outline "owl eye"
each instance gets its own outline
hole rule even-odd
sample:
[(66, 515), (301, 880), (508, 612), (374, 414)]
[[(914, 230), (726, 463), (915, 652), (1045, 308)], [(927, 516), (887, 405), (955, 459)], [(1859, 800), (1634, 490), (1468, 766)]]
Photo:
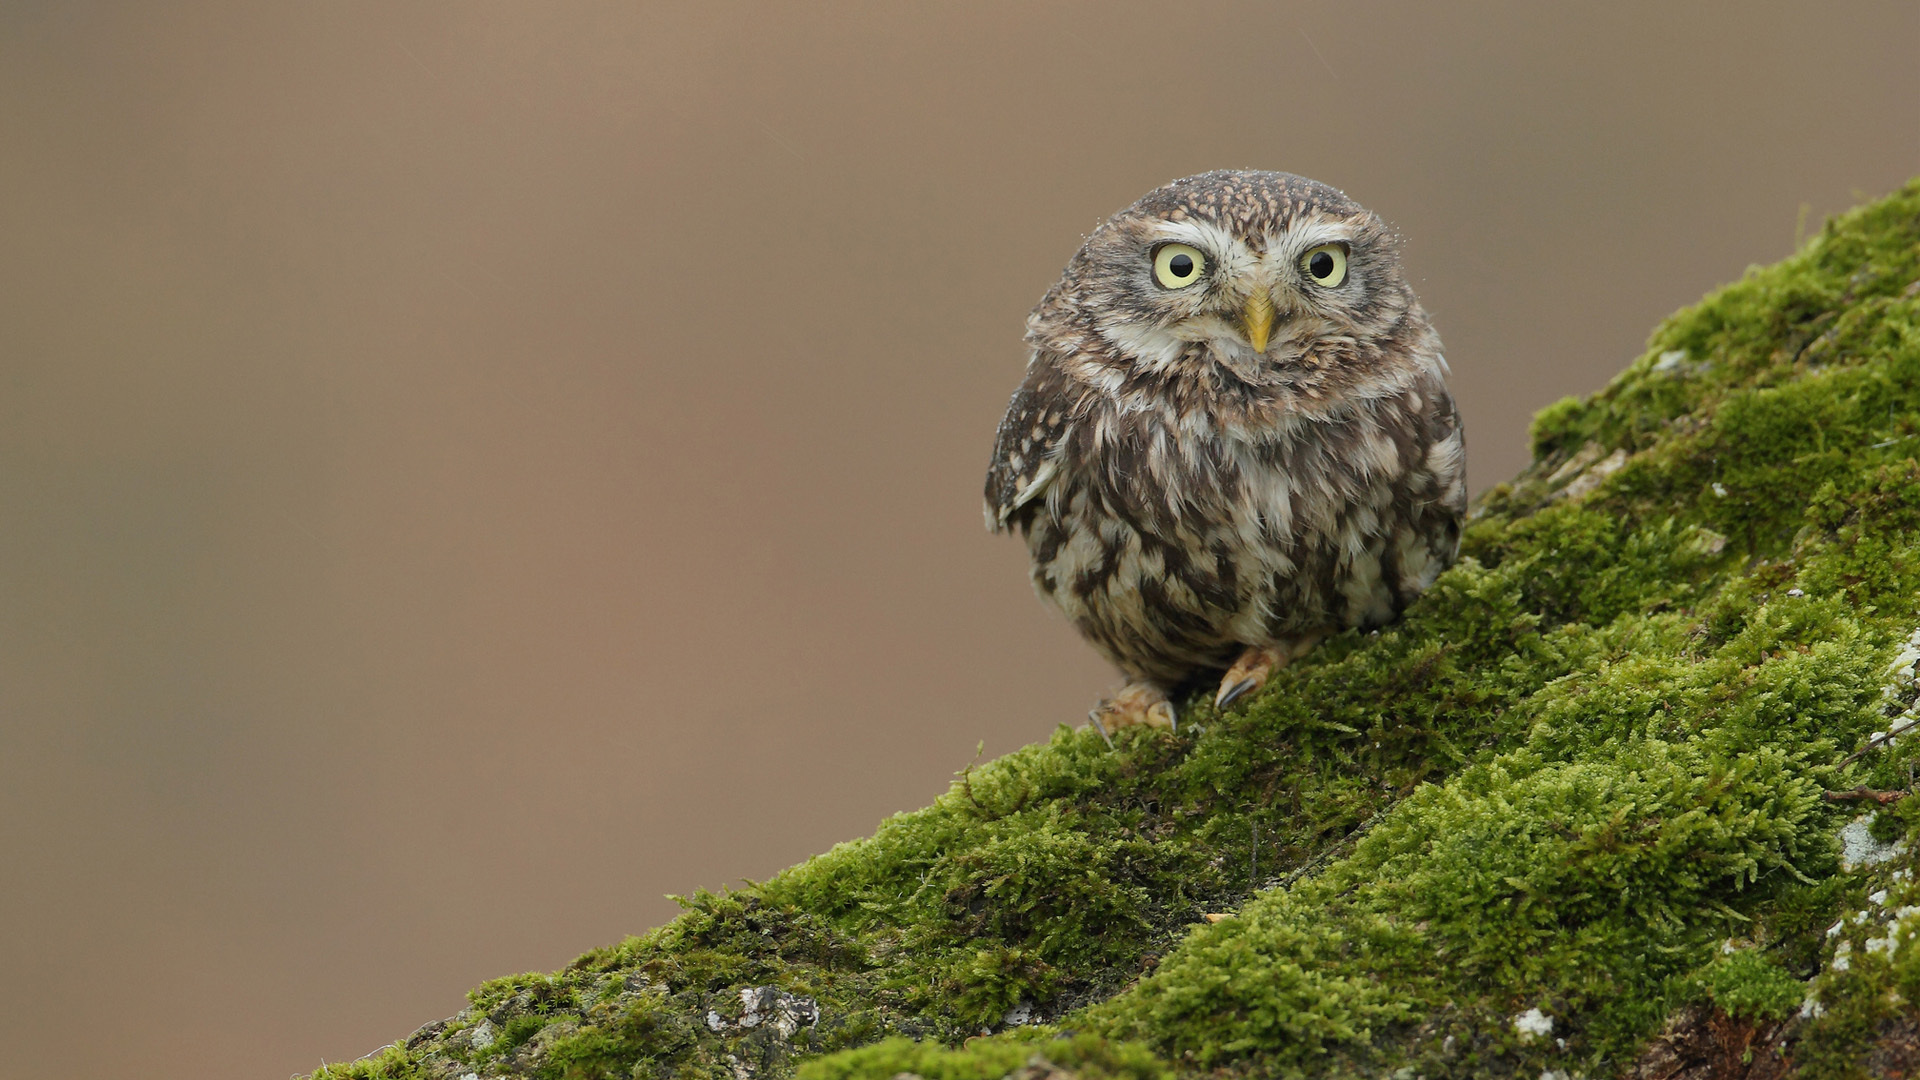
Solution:
[(1168, 243), (1155, 250), (1153, 263), (1155, 280), (1167, 289), (1179, 289), (1187, 287), (1200, 279), (1205, 268), (1205, 256), (1197, 249), (1188, 245), (1177, 243)]
[(1340, 285), (1345, 280), (1347, 269), (1347, 252), (1342, 244), (1324, 244), (1309, 250), (1302, 258), (1301, 265), (1307, 274), (1319, 285), (1330, 288)]

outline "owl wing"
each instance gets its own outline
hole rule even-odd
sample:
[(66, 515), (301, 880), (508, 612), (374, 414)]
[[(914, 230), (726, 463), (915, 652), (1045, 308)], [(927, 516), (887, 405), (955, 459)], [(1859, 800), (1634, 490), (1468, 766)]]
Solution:
[(1407, 428), (1401, 437), (1407, 464), (1406, 483), (1397, 496), (1397, 516), (1402, 524), (1396, 537), (1394, 556), (1398, 578), (1396, 609), (1421, 592), (1457, 557), (1467, 499), (1462, 425), (1453, 398), (1437, 376), (1422, 388), (1423, 409), (1405, 417)]
[(998, 429), (995, 448), (985, 482), (985, 517), (989, 532), (1004, 532), (1019, 509), (1044, 495), (1058, 474), (1062, 452), (1072, 425), (1071, 406), (1057, 375), (1037, 364), (1033, 372), (1013, 396)]

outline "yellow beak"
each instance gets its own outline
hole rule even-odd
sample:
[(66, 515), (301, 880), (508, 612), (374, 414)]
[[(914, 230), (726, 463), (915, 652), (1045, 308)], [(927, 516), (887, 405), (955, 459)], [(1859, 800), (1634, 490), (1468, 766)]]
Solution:
[(1275, 316), (1274, 308), (1269, 294), (1264, 289), (1249, 295), (1244, 308), (1244, 327), (1249, 341), (1256, 352), (1264, 353), (1268, 344)]

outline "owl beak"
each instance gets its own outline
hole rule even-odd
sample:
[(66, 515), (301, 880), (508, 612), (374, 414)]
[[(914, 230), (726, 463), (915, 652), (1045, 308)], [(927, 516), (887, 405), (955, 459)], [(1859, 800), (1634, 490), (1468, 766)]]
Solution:
[(1247, 298), (1243, 312), (1246, 335), (1254, 350), (1260, 354), (1266, 351), (1274, 321), (1275, 313), (1270, 295), (1264, 290), (1257, 290)]

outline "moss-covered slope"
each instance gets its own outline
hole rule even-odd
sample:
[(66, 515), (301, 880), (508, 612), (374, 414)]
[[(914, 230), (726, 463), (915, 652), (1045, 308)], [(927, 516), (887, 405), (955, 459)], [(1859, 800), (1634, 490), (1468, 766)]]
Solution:
[[(658, 1077), (957, 1078), (1168, 1075), (1643, 1076), (1780, 1074), (1898, 1070), (1920, 1019), (1920, 948), (1905, 945), (1920, 899), (1901, 846), (1919, 735), (1896, 737), (1916, 694), (1910, 638), (1920, 619), (1920, 183), (1831, 223), (1804, 251), (1677, 314), (1654, 334), (1648, 353), (1597, 396), (1554, 404), (1535, 421), (1535, 464), (1482, 499), (1459, 561), (1396, 627), (1331, 639), (1232, 716), (1189, 702), (1180, 734), (1129, 729), (1110, 750), (1093, 731), (1070, 730), (965, 774), (944, 797), (764, 883), (724, 895), (698, 894), (668, 927), (583, 956), (560, 973), (504, 978), (473, 991), (470, 1008), (365, 1061), (323, 1069), (316, 1077)], [(1877, 808), (1876, 841), (1856, 820)]]

